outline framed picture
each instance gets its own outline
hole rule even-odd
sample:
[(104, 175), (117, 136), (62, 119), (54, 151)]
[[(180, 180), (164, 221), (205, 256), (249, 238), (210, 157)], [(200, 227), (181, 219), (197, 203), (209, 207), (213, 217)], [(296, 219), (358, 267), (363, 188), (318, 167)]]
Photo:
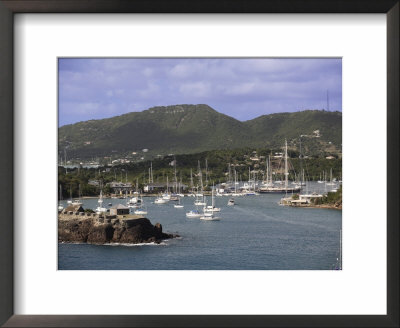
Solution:
[(1, 48), (1, 59), (2, 144), (0, 197), (4, 209), (1, 220), (1, 323), (7, 326), (160, 326), (164, 325), (255, 326), (398, 326), (398, 161), (399, 1), (338, 3), (334, 1), (261, 3), (193, 4), (189, 7), (180, 3), (97, 1), (76, 4), (65, 1), (1, 1)]

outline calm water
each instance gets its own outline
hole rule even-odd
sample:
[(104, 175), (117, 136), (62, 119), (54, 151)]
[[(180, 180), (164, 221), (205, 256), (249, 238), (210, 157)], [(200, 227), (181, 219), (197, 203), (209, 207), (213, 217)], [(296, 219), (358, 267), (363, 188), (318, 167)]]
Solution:
[[(112, 246), (108, 245), (59, 244), (59, 269), (72, 270), (88, 269), (93, 270), (169, 270), (287, 270), (331, 270), (335, 264), (339, 253), (340, 230), (342, 225), (342, 212), (337, 210), (306, 208), (295, 208), (279, 206), (278, 203), (282, 195), (264, 194), (259, 196), (235, 197), (236, 206), (226, 206), (229, 197), (215, 197), (216, 205), (222, 209), (216, 216), (221, 217), (221, 221), (210, 222), (186, 218), (185, 213), (193, 208), (194, 197), (186, 197), (182, 199), (183, 209), (173, 208), (174, 201), (164, 205), (154, 205), (154, 197), (144, 197), (149, 214), (147, 216), (153, 224), (160, 221), (164, 231), (179, 234), (181, 238), (166, 241), (159, 245)], [(96, 208), (97, 199), (83, 200), (84, 208)], [(105, 199), (104, 204), (113, 203), (125, 203), (123, 199)], [(323, 187), (312, 183), (310, 190)]]

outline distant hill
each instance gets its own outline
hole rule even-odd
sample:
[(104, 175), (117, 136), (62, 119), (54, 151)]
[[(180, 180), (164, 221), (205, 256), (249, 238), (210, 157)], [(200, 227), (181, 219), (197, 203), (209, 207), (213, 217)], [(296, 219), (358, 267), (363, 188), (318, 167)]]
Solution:
[(342, 117), (341, 112), (331, 112), (315, 110), (309, 110), (292, 113), (281, 113), (261, 116), (252, 120), (242, 122), (219, 112), (207, 105), (199, 105), (180, 105), (161, 107), (154, 107), (141, 112), (134, 112), (106, 119), (96, 120), (91, 120), (63, 126), (59, 128), (59, 148), (61, 154), (66, 147), (69, 158), (86, 158), (129, 154), (145, 149), (149, 150), (148, 154), (164, 154), (172, 153), (176, 154), (193, 153), (217, 149), (232, 149), (248, 147), (260, 148), (265, 147), (281, 147), (286, 137), (290, 147), (298, 146), (298, 140), (301, 135), (304, 148), (310, 152), (322, 152), (341, 153)]

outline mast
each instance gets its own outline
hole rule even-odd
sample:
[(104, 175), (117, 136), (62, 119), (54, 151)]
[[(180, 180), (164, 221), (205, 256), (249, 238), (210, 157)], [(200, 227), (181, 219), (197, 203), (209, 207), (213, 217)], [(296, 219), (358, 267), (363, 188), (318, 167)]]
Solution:
[(150, 179), (151, 183), (154, 183), (153, 176), (152, 166), (152, 162), (151, 161), (150, 172)]
[(301, 140), (301, 136), (299, 140), (300, 142), (300, 153), (299, 157), (300, 161), (300, 180), (301, 178), (300, 185), (300, 189), (303, 185), (304, 176), (304, 172), (302, 162), (302, 155)]
[(206, 175), (206, 182), (205, 180), (207, 186), (208, 184), (208, 162), (206, 157), (205, 162), (205, 167), (206, 173), (205, 171)]
[(149, 180), (148, 180), (150, 185), (151, 181), (151, 170), (149, 167), (148, 171), (149, 175)]
[(174, 185), (175, 193), (177, 193), (177, 183), (176, 168), (176, 159), (174, 155)]
[[(273, 184), (272, 177), (272, 170), (271, 159), (271, 155), (269, 155), (269, 167), (270, 181), (269, 181), (271, 185)], [(272, 151), (271, 152), (272, 154)]]
[(192, 168), (190, 170), (190, 175), (191, 187), (193, 193), (193, 185), (194, 187), (193, 183), (193, 179)]
[(213, 183), (212, 192), (212, 208), (214, 208), (214, 185)]
[(235, 179), (234, 183), (235, 191), (235, 195), (237, 192), (236, 178), (237, 179), (236, 169), (234, 169), (234, 179)]
[(199, 176), (199, 180), (202, 193), (203, 191), (203, 184), (202, 177), (202, 173), (200, 165), (200, 161), (198, 159), (198, 166)]
[(287, 153), (287, 141), (285, 138), (285, 188), (287, 192), (288, 184), (288, 170)]

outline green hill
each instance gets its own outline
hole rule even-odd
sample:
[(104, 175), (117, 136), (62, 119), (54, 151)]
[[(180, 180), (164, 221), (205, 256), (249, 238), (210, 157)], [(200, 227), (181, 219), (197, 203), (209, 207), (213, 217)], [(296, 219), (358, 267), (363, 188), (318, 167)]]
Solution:
[[(147, 149), (151, 155), (172, 153), (176, 154), (193, 153), (217, 149), (232, 149), (248, 147), (281, 147), (286, 137), (291, 147), (297, 147), (299, 135), (303, 135), (302, 141), (306, 150), (315, 153), (320, 152), (341, 153), (342, 116), (340, 112), (330, 112), (313, 110), (291, 113), (283, 113), (261, 116), (249, 121), (242, 122), (224, 114), (219, 113), (207, 105), (179, 105), (163, 107), (154, 107), (142, 112), (135, 112), (100, 120), (92, 120), (59, 127), (59, 143), (60, 155), (66, 147), (69, 158), (88, 158), (115, 155), (120, 156)], [(313, 132), (319, 129), (319, 137)]]

